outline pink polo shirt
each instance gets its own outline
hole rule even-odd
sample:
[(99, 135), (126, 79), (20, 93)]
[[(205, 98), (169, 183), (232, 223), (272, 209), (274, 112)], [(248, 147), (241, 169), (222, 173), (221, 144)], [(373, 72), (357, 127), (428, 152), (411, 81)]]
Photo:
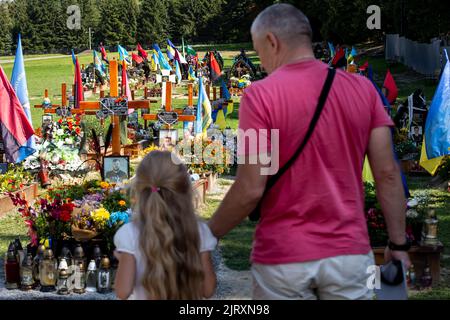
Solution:
[[(262, 201), (262, 218), (256, 229), (251, 261), (262, 264), (281, 264), (312, 261), (342, 255), (367, 254), (371, 250), (364, 212), (364, 198), (362, 178), (363, 165), (372, 129), (394, 124), (385, 111), (380, 98), (370, 81), (361, 76), (338, 71), (329, 96), (312, 138), (297, 161)], [(280, 138), (279, 147), (281, 167), (290, 159), (304, 138), (315, 110), (327, 73), (327, 65), (317, 60), (310, 60), (283, 66), (264, 80), (256, 82), (244, 92), (239, 112), (239, 129), (279, 129)], [(252, 155), (266, 151), (263, 145), (257, 150), (240, 146), (239, 155)], [(268, 151), (273, 147), (268, 136)]]

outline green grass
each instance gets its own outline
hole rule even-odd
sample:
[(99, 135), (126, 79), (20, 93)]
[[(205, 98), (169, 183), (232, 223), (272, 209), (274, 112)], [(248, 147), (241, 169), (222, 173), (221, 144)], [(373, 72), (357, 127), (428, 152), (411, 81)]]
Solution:
[(25, 224), (19, 214), (12, 213), (0, 218), (0, 257), (2, 259), (8, 248), (9, 243), (13, 241), (18, 237), (19, 237), (21, 241), (24, 248), (29, 241)]

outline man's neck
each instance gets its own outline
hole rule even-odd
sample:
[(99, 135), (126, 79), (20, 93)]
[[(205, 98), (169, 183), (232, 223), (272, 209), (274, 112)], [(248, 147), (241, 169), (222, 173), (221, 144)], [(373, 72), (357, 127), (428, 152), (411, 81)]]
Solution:
[(299, 48), (295, 50), (290, 50), (286, 49), (284, 54), (281, 55), (278, 63), (279, 67), (286, 65), (298, 63), (303, 61), (314, 60), (315, 60), (315, 56), (313, 52), (312, 48)]

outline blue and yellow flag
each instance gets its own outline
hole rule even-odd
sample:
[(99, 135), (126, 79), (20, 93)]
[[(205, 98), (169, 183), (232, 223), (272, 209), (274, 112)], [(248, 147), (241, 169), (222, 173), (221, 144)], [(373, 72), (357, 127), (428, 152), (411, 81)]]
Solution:
[(336, 54), (335, 49), (332, 43), (328, 42), (329, 49), (330, 53), (330, 57), (333, 58), (335, 55)]
[(197, 106), (197, 115), (195, 125), (195, 135), (206, 134), (207, 130), (210, 126), (212, 122), (212, 108), (205, 89), (202, 78), (200, 76), (199, 81), (199, 96)]
[(421, 157), (420, 165), (433, 175), (436, 174), (437, 170), (446, 156), (450, 156), (450, 71), (450, 64), (448, 60), (447, 51), (444, 52), (447, 57), (447, 61), (443, 72), (436, 92), (429, 110), (426, 122), (424, 140)]
[(99, 71), (102, 77), (104, 77), (106, 74), (106, 67), (104, 64), (97, 51), (94, 50), (93, 53), (94, 65), (95, 69)]
[(157, 54), (159, 63), (161, 69), (171, 70), (172, 72), (172, 69), (169, 63), (163, 54), (160, 48), (157, 44), (154, 44), (153, 47)]
[(120, 62), (124, 61), (124, 59), (127, 64), (131, 64), (131, 58), (127, 50), (120, 45), (118, 45), (119, 59)]
[(196, 81), (198, 80), (195, 74), (191, 65), (189, 66), (188, 79), (190, 81)]

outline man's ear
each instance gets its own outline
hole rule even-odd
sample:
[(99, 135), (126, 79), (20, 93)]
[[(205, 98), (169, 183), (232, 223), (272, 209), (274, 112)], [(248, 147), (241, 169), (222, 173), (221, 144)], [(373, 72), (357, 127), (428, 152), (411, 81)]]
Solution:
[(267, 39), (268, 43), (273, 51), (278, 52), (280, 48), (280, 44), (278, 38), (273, 33), (269, 32), (266, 36), (266, 41)]

